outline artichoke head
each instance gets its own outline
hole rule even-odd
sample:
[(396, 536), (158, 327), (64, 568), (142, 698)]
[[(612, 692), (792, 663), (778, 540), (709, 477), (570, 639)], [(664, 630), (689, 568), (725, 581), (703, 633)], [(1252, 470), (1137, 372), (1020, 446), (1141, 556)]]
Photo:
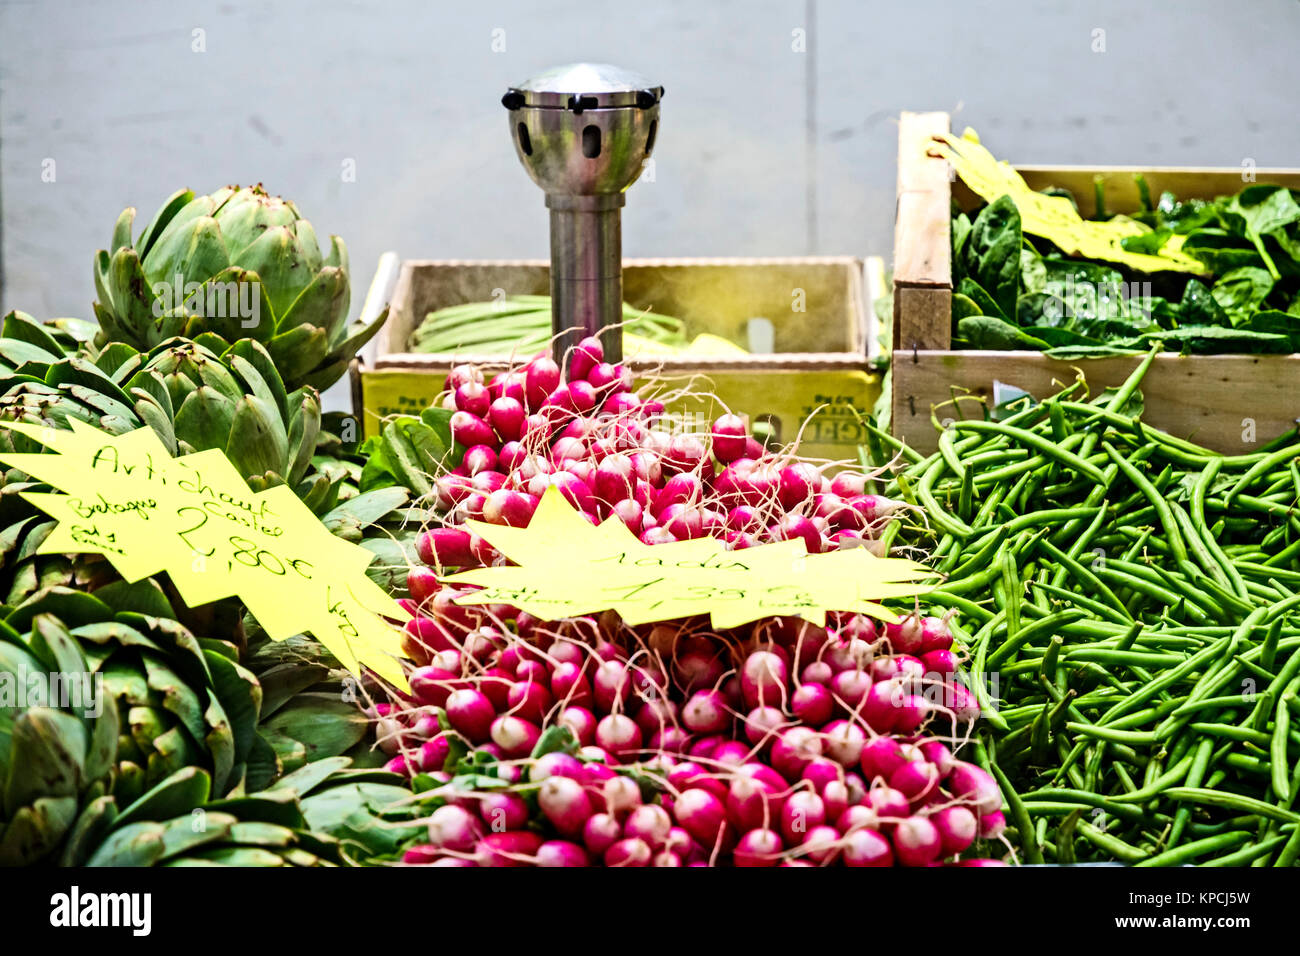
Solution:
[(196, 340), (209, 335), (223, 347), (248, 337), (264, 345), (290, 391), (307, 385), (322, 390), (341, 378), (355, 354), (381, 328), (387, 313), (367, 325), (347, 326), (350, 292), (347, 249), (339, 237), (331, 236), (329, 254), (322, 256), (315, 230), (291, 202), (268, 194), (260, 187), (230, 186), (200, 197), (185, 189), (169, 198), (133, 244), (134, 208), (127, 208), (116, 221), (111, 249), (98, 251), (95, 262), (96, 314), (101, 325), (96, 345), (120, 342), (144, 352), (177, 335)]

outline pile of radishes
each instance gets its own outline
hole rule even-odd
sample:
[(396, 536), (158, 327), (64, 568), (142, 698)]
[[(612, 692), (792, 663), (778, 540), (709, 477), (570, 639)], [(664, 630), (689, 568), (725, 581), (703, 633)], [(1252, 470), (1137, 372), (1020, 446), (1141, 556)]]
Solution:
[[(830, 614), (824, 627), (796, 618), (770, 618), (735, 629), (713, 629), (705, 617), (632, 627), (613, 613), (546, 623), (507, 605), (457, 605), (465, 591), (439, 582), (439, 573), (494, 561), (490, 547), (460, 524), (467, 517), (525, 526), (545, 489), (553, 484), (594, 523), (615, 515), (650, 545), (709, 534), (740, 548), (800, 536), (809, 550), (872, 545), (897, 505), (865, 492), (867, 476), (842, 473), (830, 480), (816, 466), (765, 452), (735, 416), (722, 416), (706, 436), (667, 435), (650, 426), (663, 406), (637, 398), (623, 369), (602, 363), (599, 343), (586, 339), (575, 352), (567, 385), (554, 362), (541, 357), (484, 385), (478, 370), (461, 365), (449, 379), (455, 437), (466, 449), (462, 466), (436, 479), (442, 526), (424, 533), (417, 549), (428, 566), (411, 569), (404, 650), (413, 663), (409, 691), (372, 710), (389, 769), (420, 780), (421, 798), (432, 802), (428, 842), (408, 849), (403, 862), (448, 865), (933, 865), (960, 862), (977, 840), (994, 840), (1004, 828), (998, 787), (984, 771), (954, 757), (980, 710), (961, 680), (947, 619), (915, 613), (887, 626), (855, 612)], [(556, 733), (570, 742), (557, 751)]]
[(431, 565), (465, 567), (491, 563), (493, 555), (487, 544), (460, 525), (466, 517), (509, 526), (526, 526), (547, 487), (555, 485), (567, 501), (595, 523), (614, 514), (648, 545), (712, 535), (739, 549), (766, 541), (802, 538), (811, 554), (849, 545), (877, 548), (876, 535), (899, 506), (896, 502), (865, 491), (867, 476), (845, 472), (829, 478), (815, 464), (766, 451), (750, 434), (744, 417), (726, 413), (698, 434), (663, 429), (664, 405), (633, 392), (631, 374), (625, 367), (604, 362), (600, 341), (587, 337), (572, 351), (566, 380), (554, 359), (539, 355), (520, 369), (498, 374), (487, 383), (477, 366), (457, 365), (448, 377), (445, 406), (452, 410), (452, 436), (465, 450), (460, 465), (436, 479), (437, 505), (447, 526), (427, 533), (421, 540), (421, 558)]

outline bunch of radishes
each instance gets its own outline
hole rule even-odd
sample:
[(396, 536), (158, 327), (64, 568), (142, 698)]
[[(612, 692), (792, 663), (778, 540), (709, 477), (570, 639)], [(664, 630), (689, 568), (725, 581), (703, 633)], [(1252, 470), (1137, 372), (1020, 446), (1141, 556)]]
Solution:
[(475, 365), (457, 365), (448, 377), (444, 405), (453, 411), (451, 426), (454, 439), (465, 448), (460, 465), (436, 479), (437, 505), (447, 526), (427, 532), (420, 540), (420, 556), (429, 565), (467, 567), (491, 563), (493, 555), (487, 544), (460, 525), (466, 517), (509, 526), (526, 526), (547, 487), (556, 486), (567, 501), (595, 523), (616, 514), (644, 543), (653, 544), (711, 535), (741, 549), (766, 541), (802, 538), (811, 554), (848, 546), (878, 547), (875, 536), (899, 506), (894, 501), (866, 492), (867, 476), (845, 472), (830, 478), (817, 465), (768, 452), (750, 435), (745, 418), (724, 414), (697, 435), (661, 429), (664, 403), (642, 399), (632, 388), (631, 373), (623, 366), (606, 363), (600, 341), (587, 337), (572, 351), (566, 379), (554, 359), (539, 355), (521, 369), (500, 373), (488, 383)]
[[(771, 619), (742, 631), (708, 631), (702, 619), (631, 629), (610, 618), (570, 620), (550, 627), (526, 621), (522, 637), (485, 607), (455, 605), (451, 588), (432, 593), (419, 618), (426, 662), (411, 672), (411, 700), (380, 713), (380, 746), (395, 754), (388, 767), (411, 776), (421, 772), (450, 787), (454, 782), (445, 765), (454, 742), (497, 759), (501, 774), (524, 789), (540, 784), (531, 816), (576, 847), (541, 850), (542, 840), (520, 835), (520, 857), (645, 866), (671, 852), (684, 864), (702, 861), (750, 866), (779, 862), (921, 865), (955, 857), (978, 836), (995, 837), (1003, 828), (998, 790), (984, 772), (953, 758), (949, 744), (960, 739), (979, 709), (955, 675), (957, 662), (945, 620), (914, 615), (882, 628), (863, 615), (841, 615), (824, 628), (796, 619)], [(695, 840), (679, 853), (640, 834), (623, 834), (605, 845), (578, 835), (568, 817), (608, 813), (600, 795), (619, 767), (660, 774), (665, 794), (631, 824), (662, 813)], [(580, 749), (575, 757), (546, 756), (539, 769), (530, 758), (547, 728), (566, 727)], [(455, 794), (463, 810), (482, 800), (487, 794)], [(446, 856), (423, 847), (413, 857)], [(601, 816), (601, 838), (613, 831)], [(464, 859), (482, 861), (481, 847)], [(548, 781), (554, 775), (582, 784)]]
[(403, 863), (451, 866), (768, 866), (831, 865), (862, 866), (995, 865), (997, 860), (960, 858), (980, 838), (994, 838), (1004, 829), (997, 786), (982, 769), (954, 759), (943, 742), (931, 740), (902, 745), (885, 736), (875, 738), (863, 766), (872, 765), (874, 774), (868, 787), (858, 775), (825, 758), (809, 758), (798, 775), (780, 773), (757, 759), (737, 760), (708, 770), (696, 762), (663, 757), (640, 768), (644, 787), (594, 754), (557, 752), (508, 765), (510, 785), (485, 790), (458, 786), (458, 777), (425, 795), (441, 805), (428, 817), (428, 841), (406, 849)]

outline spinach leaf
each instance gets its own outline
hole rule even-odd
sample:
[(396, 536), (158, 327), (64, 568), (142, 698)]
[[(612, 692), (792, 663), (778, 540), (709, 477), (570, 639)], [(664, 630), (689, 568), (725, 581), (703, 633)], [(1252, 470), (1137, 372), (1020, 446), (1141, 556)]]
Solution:
[(1280, 274), (1264, 245), (1264, 237), (1300, 220), (1300, 209), (1289, 189), (1279, 186), (1255, 185), (1242, 190), (1229, 204), (1225, 211), (1225, 218), (1235, 231), (1251, 241), (1259, 252), (1273, 278), (1280, 278)]
[(957, 292), (952, 295), (951, 302), (951, 315), (954, 323), (969, 316), (976, 316), (986, 314), (973, 299), (964, 294)]
[(1017, 315), (1018, 323), (1025, 327), (1033, 326), (1059, 328), (1072, 328), (1075, 318), (1062, 299), (1044, 292), (1031, 292), (1020, 297), (1017, 303)]
[(952, 222), (952, 232), (953, 260), (954, 266), (958, 266), (963, 262), (964, 248), (972, 227), (969, 217), (963, 212), (959, 212)]
[(1020, 249), (1020, 270), (1021, 284), (1025, 293), (1044, 292), (1046, 281), (1046, 270), (1041, 257), (1032, 247), (1027, 246)]
[(1070, 313), (1078, 319), (1117, 319), (1123, 315), (1123, 276), (1116, 270), (1103, 265), (1085, 261), (1077, 261), (1055, 257), (1044, 257), (1043, 263), (1047, 276), (1044, 291), (1063, 300)]
[(998, 316), (1005, 319), (1010, 318), (987, 291), (973, 279), (966, 277), (961, 280), (958, 287), (958, 293), (973, 301), (978, 311), (974, 314)]
[(1093, 347), (1105, 345), (1103, 341), (1065, 328), (1045, 326), (1033, 326), (1024, 328), (1024, 332), (1033, 337), (1041, 339), (1054, 348), (1076, 346), (1089, 346)]
[(1227, 315), (1207, 287), (1196, 279), (1190, 279), (1184, 289), (1183, 297), (1179, 307), (1179, 323), (1185, 326), (1226, 326), (1230, 324)]
[(965, 274), (975, 279), (981, 287), (990, 294), (999, 307), (999, 314), (1013, 321), (1020, 280), (1020, 253), (1022, 246), (1021, 217), (1010, 195), (1003, 195), (983, 209), (974, 221), (963, 251)]
[(1183, 352), (1195, 354), (1284, 354), (1290, 352), (1290, 343), (1287, 335), (1213, 326), (1188, 326), (1174, 330), (1163, 330), (1142, 336), (1147, 343), (1159, 341), (1168, 347), (1179, 346)]
[(1161, 196), (1156, 208), (1160, 224), (1171, 229), (1175, 234), (1187, 235), (1217, 220), (1219, 212), (1218, 203), (1195, 199), (1180, 203), (1173, 194), (1166, 191)]
[(1030, 335), (1023, 330), (1000, 318), (989, 316), (971, 316), (958, 321), (957, 335), (966, 342), (968, 348), (977, 349), (1006, 350), (1044, 350), (1049, 345), (1043, 340)]
[(1215, 284), (1210, 293), (1235, 326), (1239, 325), (1257, 311), (1274, 286), (1274, 281), (1266, 270), (1254, 267), (1242, 267), (1224, 274)]
[(1152, 255), (1156, 255), (1172, 234), (1172, 230), (1166, 227), (1162, 227), (1137, 235), (1123, 238), (1120, 243), (1123, 249), (1130, 252)]
[(1289, 339), (1289, 352), (1300, 352), (1300, 316), (1276, 310), (1265, 310), (1253, 314), (1240, 328), (1247, 330), (1285, 335)]
[(1252, 266), (1263, 267), (1265, 262), (1257, 250), (1249, 241), (1232, 235), (1224, 230), (1207, 228), (1190, 235), (1183, 244), (1182, 251), (1204, 263), (1208, 271), (1217, 274), (1222, 274), (1237, 268)]

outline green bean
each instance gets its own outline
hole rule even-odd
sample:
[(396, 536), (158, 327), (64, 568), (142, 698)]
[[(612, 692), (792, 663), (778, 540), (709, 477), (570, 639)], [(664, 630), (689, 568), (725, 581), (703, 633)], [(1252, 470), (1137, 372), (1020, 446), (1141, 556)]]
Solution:
[(1035, 832), (1026, 808), (1000, 767), (995, 763), (990, 763), (989, 767), (1002, 793), (1011, 817), (1021, 835), (1022, 847), (1026, 861), (1031, 864), (1039, 864), (1043, 862), (1041, 850), (1035, 838)]
[(1168, 502), (1154, 487), (1151, 482), (1112, 446), (1103, 440), (1102, 447), (1119, 468), (1126, 478), (1146, 494), (1162, 525), (1175, 558), (1181, 561), (1187, 558), (1186, 548)]
[(1067, 568), (1069, 572), (1082, 584), (1089, 587), (1117, 609), (1126, 621), (1132, 620), (1132, 616), (1118, 597), (1095, 573), (1046, 540), (1040, 540), (1037, 546), (1045, 551), (1055, 560)]
[(1251, 840), (1251, 834), (1239, 831), (1235, 831), (1221, 835), (1204, 838), (1164, 852), (1140, 861), (1134, 865), (1139, 867), (1158, 866), (1179, 866), (1206, 854), (1232, 849)]
[(1141, 849), (1133, 846), (1081, 820), (1077, 826), (1078, 831), (1092, 844), (1120, 861), (1128, 863), (1137, 863), (1147, 858), (1148, 854)]
[(1225, 501), (1230, 502), (1240, 492), (1261, 476), (1279, 465), (1294, 459), (1300, 454), (1300, 447), (1294, 446), (1288, 446), (1270, 454), (1254, 464), (1232, 487), (1225, 495)]
[(1300, 814), (1273, 805), (1261, 800), (1237, 794), (1203, 788), (1174, 787), (1166, 790), (1164, 795), (1176, 801), (1186, 801), (1193, 804), (1238, 810), (1286, 823), (1300, 823)]
[(1285, 804), (1291, 801), (1291, 790), (1287, 772), (1288, 768), (1287, 750), (1290, 718), (1288, 702), (1295, 699), (1297, 687), (1300, 687), (1300, 677), (1290, 683), (1278, 699), (1275, 717), (1275, 725), (1269, 742), (1271, 775), (1275, 795)]
[(940, 457), (923, 473), (918, 481), (916, 494), (929, 520), (946, 533), (962, 539), (970, 537), (975, 531), (969, 525), (942, 509), (935, 498), (931, 489), (938, 472), (947, 463)]
[(1075, 436), (1058, 445), (1032, 432), (1002, 423), (975, 421), (954, 422), (952, 427), (959, 430), (980, 432), (1001, 435), (1021, 445), (1034, 450), (1043, 458), (1050, 459), (1097, 482), (1102, 482), (1104, 477), (1100, 469), (1062, 447), (1070, 442)]

